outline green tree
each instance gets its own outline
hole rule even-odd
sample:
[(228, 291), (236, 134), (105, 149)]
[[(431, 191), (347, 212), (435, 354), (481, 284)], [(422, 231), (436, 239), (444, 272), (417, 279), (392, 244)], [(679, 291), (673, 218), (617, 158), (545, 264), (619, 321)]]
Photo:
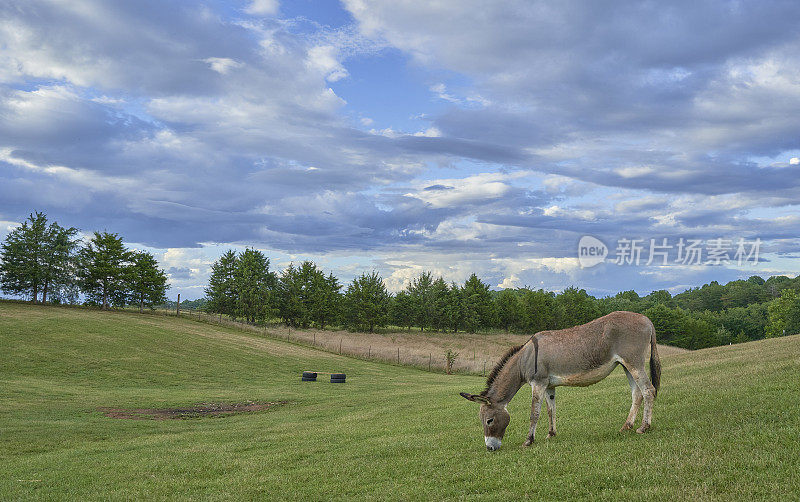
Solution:
[(129, 303), (138, 305), (140, 314), (145, 306), (149, 307), (166, 301), (166, 291), (169, 287), (167, 283), (167, 277), (152, 254), (143, 251), (133, 253), (130, 264), (126, 271), (126, 278)]
[(3, 243), (0, 252), (0, 286), (5, 292), (15, 295), (29, 296), (32, 302), (37, 303), (41, 291), (46, 281), (45, 262), (48, 235), (47, 228), (47, 218), (44, 213), (36, 212), (25, 221), (9, 233)]
[(433, 303), (433, 284), (432, 273), (428, 271), (424, 271), (416, 278), (412, 280), (411, 284), (407, 287), (407, 291), (411, 299), (412, 310), (414, 319), (414, 324), (419, 327), (422, 331), (431, 326), (435, 307)]
[(353, 280), (347, 289), (344, 300), (345, 304), (344, 315), (346, 325), (352, 329), (373, 332), (375, 328), (384, 326), (388, 323), (390, 298), (383, 281), (379, 274), (373, 271), (370, 275), (365, 273)]
[(54, 222), (49, 225), (47, 230), (45, 244), (43, 251), (43, 274), (44, 282), (42, 290), (42, 302), (46, 302), (49, 293), (52, 301), (60, 302), (67, 297), (73, 299), (77, 296), (75, 292), (76, 264), (75, 252), (78, 246), (78, 240), (74, 238), (79, 231), (75, 228), (65, 228)]
[(684, 313), (680, 309), (674, 308), (670, 308), (663, 304), (657, 304), (643, 312), (651, 321), (655, 327), (657, 340), (661, 343), (675, 343), (684, 336), (683, 327), (686, 317)]
[(431, 328), (438, 331), (446, 331), (449, 325), (449, 313), (448, 309), (449, 299), (449, 289), (447, 284), (443, 278), (439, 277), (432, 283), (430, 294), (430, 300), (432, 308), (430, 323)]
[(504, 289), (495, 297), (498, 325), (503, 328), (507, 334), (512, 328), (516, 328), (519, 324), (521, 317), (520, 313), (521, 309), (517, 293), (510, 289)]
[(238, 259), (236, 253), (232, 250), (227, 250), (212, 266), (209, 284), (205, 291), (208, 301), (205, 306), (205, 311), (235, 317), (236, 311), (237, 296), (235, 284), (235, 275)]
[(782, 289), (780, 297), (769, 303), (768, 308), (769, 321), (766, 330), (766, 337), (775, 337), (787, 335), (792, 335), (800, 333), (800, 296), (794, 289)]
[(464, 327), (464, 321), (467, 314), (466, 309), (466, 305), (464, 301), (463, 289), (454, 282), (452, 282), (448, 291), (446, 306), (446, 310), (445, 310), (449, 328), (455, 333)]
[(317, 325), (323, 330), (326, 324), (332, 323), (339, 317), (341, 302), (341, 285), (336, 277), (331, 273), (326, 277), (322, 273), (314, 276), (311, 298), (311, 315)]
[(93, 236), (78, 253), (78, 259), (79, 263), (78, 272), (81, 289), (90, 301), (101, 304), (101, 308), (106, 309), (112, 304), (116, 306), (124, 306), (126, 295), (126, 268), (132, 256), (131, 252), (125, 248), (121, 237), (117, 233), (101, 232), (94, 232)]
[(521, 323), (521, 327), (525, 332), (533, 334), (543, 330), (556, 329), (558, 320), (560, 316), (555, 300), (555, 295), (551, 292), (547, 292), (541, 289), (535, 291), (525, 288), (522, 292), (522, 296), (520, 300)]
[(600, 310), (594, 297), (590, 296), (584, 289), (579, 289), (575, 287), (569, 287), (556, 296), (556, 303), (560, 305), (563, 310), (563, 313), (559, 323), (560, 327), (564, 328), (586, 323), (597, 318), (600, 314)]
[(234, 282), (236, 294), (236, 315), (243, 318), (252, 323), (265, 320), (270, 314), (270, 295), (275, 283), (275, 277), (269, 270), (269, 259), (260, 251), (248, 248), (238, 256), (234, 276)]
[(494, 304), (488, 284), (484, 283), (473, 273), (465, 282), (462, 293), (465, 306), (466, 314), (464, 321), (465, 328), (472, 333), (476, 332), (480, 328), (487, 328), (493, 326), (495, 322), (495, 315)]
[(391, 303), (390, 314), (392, 323), (397, 326), (407, 328), (409, 331), (414, 322), (414, 316), (412, 299), (406, 290), (397, 293)]

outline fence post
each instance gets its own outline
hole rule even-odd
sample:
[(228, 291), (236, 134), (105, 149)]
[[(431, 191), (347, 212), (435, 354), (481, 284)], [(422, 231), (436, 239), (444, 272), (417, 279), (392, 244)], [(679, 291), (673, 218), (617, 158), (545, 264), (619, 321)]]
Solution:
[(483, 375), (481, 376), (485, 377), (486, 361), (484, 361), (483, 368)]
[(180, 314), (180, 293), (178, 293), (176, 309), (176, 316), (179, 316)]
[(339, 350), (339, 354), (343, 353), (342, 352), (342, 338), (340, 338)]
[(432, 357), (432, 353), (429, 353), (429, 371), (431, 371)]
[(316, 333), (314, 333), (313, 336), (313, 341), (312, 345), (315, 345), (316, 343)]
[(397, 351), (397, 362), (399, 365), (400, 361), (400, 349), (398, 346)]

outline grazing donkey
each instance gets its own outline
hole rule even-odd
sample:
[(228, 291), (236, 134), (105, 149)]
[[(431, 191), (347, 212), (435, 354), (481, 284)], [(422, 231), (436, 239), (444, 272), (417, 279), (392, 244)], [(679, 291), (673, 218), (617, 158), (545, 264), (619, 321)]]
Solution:
[[(509, 349), (488, 376), (486, 389), (479, 395), (461, 393), (462, 397), (481, 404), (479, 415), (484, 431), (486, 448), (490, 451), (498, 449), (510, 420), (506, 406), (525, 382), (531, 383), (533, 395), (530, 428), (524, 447), (533, 444), (542, 401), (546, 401), (549, 418), (549, 437), (555, 436), (555, 386), (587, 386), (598, 382), (608, 376), (617, 365), (622, 365), (631, 387), (632, 403), (628, 417), (621, 431), (626, 431), (633, 427), (642, 399), (644, 403), (642, 422), (636, 433), (645, 433), (651, 425), (653, 403), (660, 385), (661, 368), (653, 324), (646, 316), (634, 312), (616, 311), (586, 324), (566, 329), (535, 333), (525, 344)], [(645, 367), (649, 350), (650, 356), (650, 370), (649, 379)]]

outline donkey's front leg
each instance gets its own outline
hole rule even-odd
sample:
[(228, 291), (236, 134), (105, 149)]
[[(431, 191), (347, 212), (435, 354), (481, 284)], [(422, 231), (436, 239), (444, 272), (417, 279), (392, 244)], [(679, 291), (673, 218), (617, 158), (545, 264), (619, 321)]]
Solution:
[(527, 438), (523, 445), (524, 446), (529, 446), (535, 441), (535, 432), (541, 409), (541, 405), (544, 398), (546, 387), (540, 384), (532, 383), (532, 409), (530, 418), (531, 424)]

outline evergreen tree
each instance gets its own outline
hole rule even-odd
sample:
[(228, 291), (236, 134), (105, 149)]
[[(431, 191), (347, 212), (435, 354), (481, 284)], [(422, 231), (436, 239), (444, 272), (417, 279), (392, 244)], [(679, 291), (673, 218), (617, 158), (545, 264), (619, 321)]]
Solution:
[(43, 213), (37, 212), (30, 215), (28, 219), (9, 233), (3, 243), (0, 253), (0, 288), (9, 294), (29, 296), (34, 303), (38, 301), (39, 295), (46, 281), (46, 273), (45, 260), (47, 245), (47, 216)]
[(507, 334), (512, 328), (516, 328), (519, 324), (521, 316), (521, 312), (520, 305), (517, 293), (510, 289), (503, 289), (495, 298), (498, 325), (503, 328)]
[(591, 296), (583, 289), (579, 289), (575, 287), (570, 287), (565, 289), (562, 293), (556, 296), (556, 301), (563, 309), (563, 316), (560, 321), (560, 327), (564, 328), (582, 324), (595, 319), (600, 316), (600, 310), (595, 298)]
[(312, 292), (311, 313), (314, 320), (320, 329), (324, 329), (326, 324), (333, 323), (339, 317), (341, 300), (341, 285), (336, 277), (331, 272), (326, 278), (321, 273), (314, 277), (314, 286)]
[(270, 314), (270, 295), (275, 283), (274, 275), (269, 270), (269, 259), (260, 251), (248, 248), (237, 258), (234, 274), (234, 288), (236, 295), (236, 303), (235, 310), (237, 317), (241, 317), (252, 323), (265, 320)]
[(445, 331), (449, 326), (449, 312), (448, 308), (449, 300), (449, 289), (447, 283), (440, 277), (435, 280), (431, 286), (430, 296), (431, 312), (430, 325), (432, 329), (439, 331)]
[(379, 274), (374, 271), (370, 274), (363, 274), (352, 281), (345, 294), (345, 307), (344, 312), (346, 325), (353, 329), (364, 331), (374, 332), (375, 327), (383, 327), (388, 323), (390, 298), (383, 281)]
[(124, 306), (126, 294), (126, 268), (132, 256), (131, 252), (126, 249), (121, 238), (118, 234), (105, 232), (94, 232), (93, 236), (78, 253), (79, 266), (79, 277), (81, 289), (90, 301), (101, 304), (101, 308), (106, 309), (112, 304), (116, 306)]
[(235, 286), (235, 275), (238, 259), (234, 250), (228, 250), (213, 264), (208, 286), (205, 290), (208, 301), (205, 306), (205, 311), (235, 317), (237, 297)]
[(465, 326), (464, 321), (467, 316), (466, 307), (463, 296), (463, 290), (453, 281), (448, 291), (446, 309), (446, 314), (449, 328), (455, 333), (457, 333)]
[(433, 281), (431, 272), (424, 271), (417, 278), (413, 279), (411, 283), (407, 288), (408, 294), (411, 300), (414, 323), (417, 326), (424, 332), (425, 328), (430, 327), (433, 316), (434, 308), (433, 301)]
[(64, 228), (54, 221), (48, 228), (43, 253), (44, 258), (43, 265), (43, 274), (44, 282), (42, 290), (42, 302), (46, 302), (49, 293), (52, 301), (60, 301), (68, 297), (72, 300), (77, 296), (75, 292), (76, 264), (75, 252), (78, 246), (78, 240), (74, 238), (79, 231), (75, 228)]
[(409, 331), (414, 322), (414, 310), (411, 298), (407, 291), (403, 290), (396, 294), (391, 303), (391, 322), (397, 326), (407, 328)]
[(520, 299), (520, 310), (521, 324), (522, 328), (525, 332), (533, 334), (545, 330), (556, 329), (559, 316), (559, 312), (555, 300), (555, 295), (551, 292), (546, 292), (541, 289), (535, 291), (525, 288)]
[(495, 312), (491, 294), (489, 290), (489, 285), (484, 283), (473, 273), (467, 280), (463, 287), (463, 298), (467, 315), (464, 321), (465, 327), (470, 333), (474, 333), (480, 328), (487, 328), (493, 326), (495, 321)]
[(169, 287), (167, 283), (167, 276), (159, 266), (154, 256), (148, 252), (141, 251), (133, 253), (130, 264), (126, 271), (126, 278), (128, 294), (128, 303), (138, 305), (140, 314), (145, 306), (149, 307), (166, 301), (166, 291)]

